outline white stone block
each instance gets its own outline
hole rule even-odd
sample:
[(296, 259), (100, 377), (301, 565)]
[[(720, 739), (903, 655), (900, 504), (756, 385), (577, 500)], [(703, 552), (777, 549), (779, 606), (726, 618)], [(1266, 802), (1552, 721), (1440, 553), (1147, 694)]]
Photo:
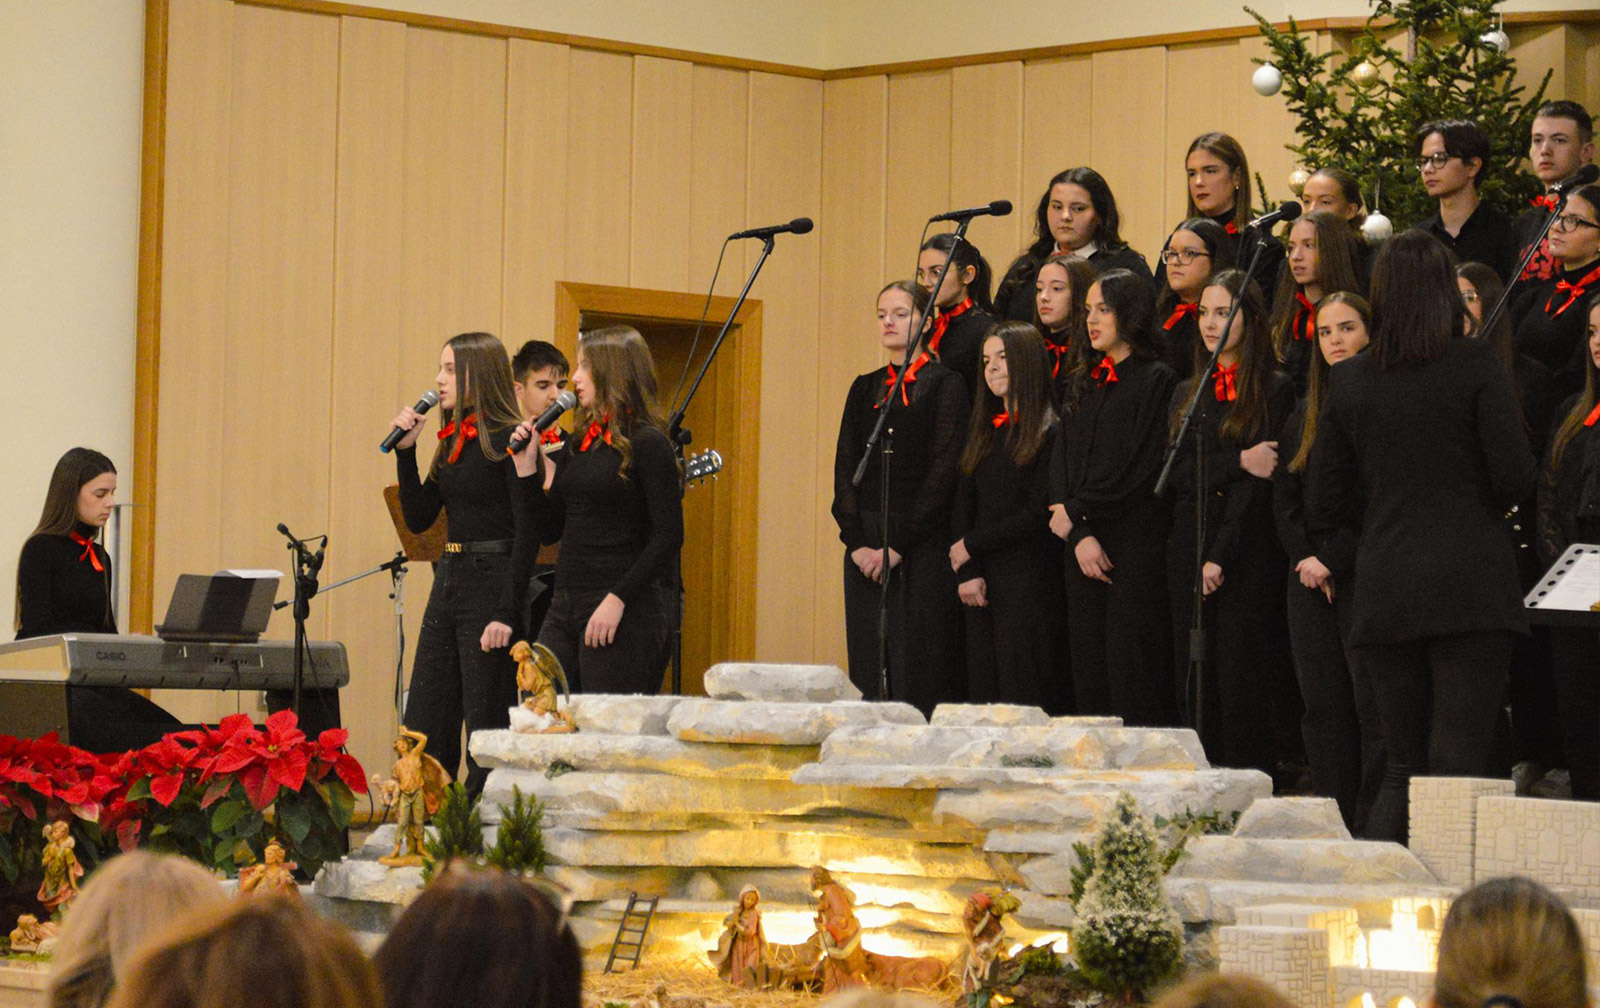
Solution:
[(1293, 838), (1350, 840), (1351, 836), (1333, 799), (1317, 797), (1262, 798), (1245, 810), (1232, 835), (1238, 837), (1285, 839)]
[(1510, 780), (1438, 777), (1413, 777), (1410, 782), (1409, 799), (1409, 846), (1440, 881), (1460, 887), (1470, 886), (1474, 878), (1474, 846), (1476, 839), (1477, 800), (1484, 795), (1514, 795), (1514, 784)]
[(1174, 877), (1293, 883), (1316, 885), (1432, 885), (1435, 879), (1408, 848), (1389, 842), (1342, 840), (1272, 840), (1225, 836), (1200, 836), (1189, 841), (1184, 854), (1170, 874)]
[(1300, 1006), (1331, 1006), (1328, 936), (1323, 930), (1310, 928), (1252, 926), (1225, 926), (1218, 930), (1219, 967), (1223, 973), (1241, 973), (1254, 976), (1268, 983), (1287, 996), (1290, 1001)]
[(667, 735), (667, 717), (684, 698), (676, 696), (579, 693), (563, 701), (563, 708), (582, 732), (629, 735)]
[(844, 726), (878, 724), (926, 724), (923, 715), (909, 704), (850, 701), (827, 703), (777, 703), (686, 698), (680, 701), (667, 720), (667, 732), (685, 741), (774, 745), (820, 745), (830, 733)]
[(1477, 800), (1475, 882), (1501, 875), (1526, 875), (1552, 888), (1568, 890), (1587, 900), (1600, 899), (1600, 803), (1511, 797), (1482, 797)]
[(787, 779), (794, 771), (813, 762), (818, 751), (816, 746), (770, 746), (732, 745), (686, 742), (663, 734), (641, 735), (616, 735), (580, 732), (572, 734), (530, 735), (503, 729), (473, 732), (470, 742), (471, 753), (482, 766), (542, 770), (559, 761), (582, 771), (657, 773), (688, 777)]
[(963, 704), (947, 703), (937, 705), (929, 720), (930, 725), (936, 727), (959, 727), (982, 726), (996, 727), (1045, 726), (1050, 724), (1050, 717), (1041, 707), (1007, 704)]
[(1065, 772), (1045, 783), (998, 793), (978, 791), (941, 791), (934, 808), (934, 821), (960, 823), (982, 828), (1046, 826), (1073, 831), (1092, 830), (1123, 790), (1133, 794), (1145, 816), (1173, 818), (1187, 810), (1198, 813), (1240, 811), (1271, 792), (1271, 779), (1257, 770), (1211, 770), (1190, 772), (1166, 771), (1120, 772)]
[(835, 701), (860, 701), (863, 695), (839, 666), (820, 665), (724, 662), (714, 665), (705, 673), (704, 684), (707, 696), (717, 699), (775, 702), (825, 703)]
[(1357, 940), (1361, 936), (1360, 917), (1356, 908), (1308, 904), (1280, 903), (1258, 905), (1239, 908), (1236, 916), (1239, 925), (1315, 929), (1323, 931), (1328, 935), (1328, 958), (1331, 966), (1354, 965), (1356, 960)]

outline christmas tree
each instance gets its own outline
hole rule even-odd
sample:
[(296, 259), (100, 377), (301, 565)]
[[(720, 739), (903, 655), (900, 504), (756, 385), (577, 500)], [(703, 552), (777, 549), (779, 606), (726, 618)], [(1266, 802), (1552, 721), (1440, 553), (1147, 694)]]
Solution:
[[(1533, 94), (1514, 84), (1515, 62), (1508, 53), (1509, 41), (1496, 24), (1495, 0), (1376, 0), (1365, 26), (1340, 50), (1316, 55), (1292, 19), (1282, 32), (1249, 7), (1272, 51), (1271, 65), (1279, 72), (1288, 108), (1298, 116), (1297, 142), (1288, 145), (1307, 170), (1332, 166), (1350, 171), (1359, 179), (1369, 209), (1379, 209), (1403, 227), (1425, 221), (1437, 207), (1424, 191), (1416, 164), (1415, 130), (1428, 120), (1465, 119), (1477, 122), (1489, 137), (1494, 157), (1479, 193), (1486, 202), (1512, 215), (1538, 190), (1537, 180), (1518, 169), (1527, 146), (1532, 119), (1550, 78), (1549, 71)], [(1391, 38), (1405, 46), (1405, 52), (1389, 43)]]
[(1071, 947), (1080, 973), (1098, 990), (1131, 1003), (1175, 974), (1182, 955), (1182, 930), (1177, 916), (1167, 900), (1163, 886), (1164, 864), (1153, 829), (1139, 812), (1135, 798), (1123, 792), (1093, 845), (1093, 867), (1074, 906), (1079, 919), (1071, 934)]
[(476, 864), (484, 852), (483, 828), (477, 800), (469, 796), (462, 782), (454, 782), (450, 786), (432, 824), (433, 830), (424, 842), (422, 875), (424, 882), (432, 881), (451, 861), (460, 858)]

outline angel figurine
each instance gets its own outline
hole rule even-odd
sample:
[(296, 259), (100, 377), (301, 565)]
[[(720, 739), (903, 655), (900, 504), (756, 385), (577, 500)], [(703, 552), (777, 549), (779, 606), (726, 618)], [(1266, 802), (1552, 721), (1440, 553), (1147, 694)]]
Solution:
[(398, 757), (391, 770), (391, 778), (378, 784), (386, 807), (392, 806), (397, 809), (395, 846), (390, 855), (378, 859), (380, 863), (389, 866), (420, 866), (425, 825), (429, 817), (437, 813), (451, 778), (436, 759), (424, 751), (427, 739), (425, 734), (401, 726), (393, 747)]
[(754, 885), (747, 885), (740, 891), (738, 905), (724, 919), (724, 930), (717, 947), (710, 956), (721, 978), (741, 987), (759, 987), (763, 981), (764, 954), (766, 945), (759, 906), (760, 892)]
[(298, 866), (297, 862), (286, 861), (286, 851), (277, 839), (272, 839), (267, 845), (263, 853), (263, 863), (242, 868), (239, 873), (239, 891), (241, 895), (256, 893), (281, 893), (298, 897), (300, 893), (292, 873)]
[(78, 880), (85, 874), (74, 852), (75, 841), (70, 834), (70, 826), (66, 819), (54, 821), (44, 827), (42, 833), (46, 842), (41, 857), (44, 876), (36, 897), (45, 909), (52, 912), (70, 902), (78, 894)]
[(527, 733), (569, 733), (578, 730), (566, 712), (559, 710), (556, 685), (570, 701), (570, 692), (561, 662), (548, 647), (540, 643), (530, 644), (526, 641), (518, 641), (511, 648), (510, 655), (517, 663), (517, 681), (519, 707), (513, 709), (512, 724), (516, 730)]

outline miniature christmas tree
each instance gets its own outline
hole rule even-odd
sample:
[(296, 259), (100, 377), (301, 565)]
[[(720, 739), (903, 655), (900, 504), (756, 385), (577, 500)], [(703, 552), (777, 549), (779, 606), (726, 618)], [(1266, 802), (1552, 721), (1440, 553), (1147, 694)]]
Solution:
[(542, 872), (547, 861), (542, 826), (544, 807), (536, 798), (526, 798), (517, 786), (513, 786), (513, 800), (510, 806), (500, 805), (501, 819), (497, 829), (495, 845), (487, 853), (487, 863), (506, 871), (516, 873), (525, 871)]
[(1088, 982), (1107, 995), (1132, 1002), (1171, 977), (1180, 963), (1183, 942), (1180, 922), (1168, 902), (1163, 887), (1163, 860), (1154, 831), (1138, 810), (1134, 797), (1123, 793), (1093, 844), (1093, 869), (1084, 884), (1081, 897), (1073, 902), (1079, 922), (1072, 932), (1071, 945), (1079, 971)]
[(476, 800), (469, 797), (463, 783), (455, 782), (449, 786), (438, 812), (432, 820), (433, 832), (424, 842), (422, 874), (425, 882), (430, 881), (451, 861), (459, 858), (475, 863), (484, 853), (482, 822)]
[[(1415, 130), (1428, 120), (1467, 119), (1479, 123), (1490, 139), (1493, 158), (1480, 193), (1488, 204), (1514, 214), (1537, 189), (1536, 179), (1516, 169), (1525, 151), (1534, 111), (1542, 100), (1550, 73), (1530, 96), (1514, 83), (1516, 66), (1494, 13), (1496, 0), (1374, 0), (1366, 25), (1340, 49), (1314, 54), (1292, 18), (1286, 31), (1280, 31), (1254, 10), (1244, 8), (1255, 18), (1272, 51), (1271, 65), (1280, 73), (1287, 107), (1298, 116), (1297, 142), (1288, 145), (1306, 169), (1342, 167), (1358, 178), (1369, 209), (1379, 209), (1404, 227), (1426, 220), (1436, 207), (1423, 188), (1415, 162)], [(1404, 53), (1389, 43), (1392, 38), (1406, 47)]]

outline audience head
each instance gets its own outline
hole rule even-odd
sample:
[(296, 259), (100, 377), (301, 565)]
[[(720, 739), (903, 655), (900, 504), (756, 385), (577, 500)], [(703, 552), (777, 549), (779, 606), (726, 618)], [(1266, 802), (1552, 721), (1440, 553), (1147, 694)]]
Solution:
[(557, 347), (545, 341), (529, 340), (518, 350), (511, 363), (514, 390), (522, 414), (526, 417), (536, 417), (555, 402), (563, 388), (570, 370), (568, 359)]
[(1106, 180), (1094, 168), (1079, 166), (1062, 171), (1051, 179), (1036, 208), (1035, 232), (1041, 244), (1048, 243), (1042, 251), (1053, 249), (1072, 252), (1091, 244), (1099, 249), (1114, 251), (1126, 245), (1120, 235), (1120, 216), (1114, 196)]
[(1195, 301), (1211, 276), (1235, 265), (1236, 243), (1221, 225), (1205, 217), (1192, 217), (1179, 224), (1169, 237), (1161, 254), (1168, 291), (1178, 300)]
[(1561, 261), (1563, 268), (1569, 270), (1584, 266), (1600, 257), (1600, 185), (1591, 184), (1577, 189), (1570, 194), (1560, 217), (1555, 221), (1548, 234), (1548, 242), (1552, 255)]
[(920, 331), (931, 302), (930, 292), (913, 281), (900, 280), (889, 283), (881, 289), (876, 302), (881, 346), (892, 353), (903, 353), (909, 342), (911, 334)]
[(1178, 985), (1156, 1001), (1154, 1008), (1298, 1008), (1295, 1004), (1275, 988), (1260, 979), (1251, 976), (1234, 974), (1208, 974)]
[(1414, 147), (1423, 184), (1430, 197), (1439, 198), (1455, 195), (1470, 185), (1475, 192), (1486, 178), (1492, 151), (1488, 136), (1477, 123), (1466, 120), (1435, 120), (1426, 123), (1415, 132)]
[(975, 305), (986, 312), (992, 310), (990, 266), (975, 245), (965, 240), (957, 244), (953, 231), (933, 235), (924, 243), (920, 252), (917, 273), (917, 283), (933, 296), (933, 286), (938, 280), (947, 260), (952, 259), (942, 287), (933, 298), (934, 303), (941, 311), (955, 306), (969, 296)]
[(1185, 168), (1188, 184), (1188, 216), (1218, 218), (1226, 214), (1240, 226), (1250, 220), (1249, 170), (1248, 161), (1241, 144), (1227, 133), (1211, 132), (1198, 137), (1190, 144), (1185, 157)]
[(1353, 230), (1358, 230), (1366, 217), (1359, 181), (1351, 172), (1339, 167), (1327, 166), (1312, 172), (1299, 197), (1306, 213), (1322, 211), (1330, 212), (1347, 222)]
[(345, 929), (316, 915), (298, 898), (273, 895), (236, 901), (184, 919), (145, 948), (111, 998), (111, 1008), (299, 1008), (371, 1008), (382, 1003), (382, 991), (372, 967)]
[(1501, 1003), (1513, 1008), (1586, 1008), (1588, 1001), (1583, 938), (1570, 910), (1552, 892), (1528, 878), (1502, 877), (1483, 882), (1466, 891), (1453, 902), (1441, 930), (1433, 1001), (1437, 1008), (1481, 1008)]
[(511, 874), (491, 869), (451, 869), (421, 893), (398, 920), (373, 959), (385, 990), (387, 1008), (579, 1008), (582, 976), (580, 950), (562, 908), (537, 887)]
[(178, 856), (135, 851), (110, 858), (91, 874), (65, 918), (52, 964), (47, 996), (54, 1008), (96, 1008), (107, 1001), (116, 983), (126, 976), (136, 952), (156, 933), (194, 913), (227, 903), (217, 879), (196, 863)]
[(1529, 160), (1534, 173), (1544, 185), (1549, 186), (1569, 177), (1594, 158), (1593, 123), (1590, 113), (1579, 103), (1568, 100), (1545, 101), (1536, 111), (1530, 134)]
[(1413, 228), (1387, 241), (1377, 258), (1371, 279), (1371, 300), (1374, 323), (1371, 334), (1371, 353), (1382, 366), (1431, 361), (1443, 353), (1450, 341), (1464, 332), (1465, 310), (1455, 278), (1455, 266), (1451, 252), (1427, 231)]
[(1157, 353), (1153, 328), (1153, 289), (1149, 281), (1131, 271), (1119, 269), (1100, 274), (1087, 293), (1088, 311), (1086, 323), (1090, 344), (1097, 350), (1117, 358), (1119, 349), (1124, 343), (1131, 353), (1151, 356)]
[(1098, 274), (1094, 267), (1086, 260), (1074, 255), (1057, 255), (1049, 258), (1041, 265), (1036, 283), (1036, 313), (1040, 330), (1047, 332), (1065, 332), (1070, 339), (1083, 331), (1088, 289)]

